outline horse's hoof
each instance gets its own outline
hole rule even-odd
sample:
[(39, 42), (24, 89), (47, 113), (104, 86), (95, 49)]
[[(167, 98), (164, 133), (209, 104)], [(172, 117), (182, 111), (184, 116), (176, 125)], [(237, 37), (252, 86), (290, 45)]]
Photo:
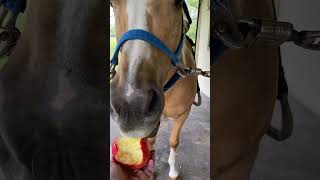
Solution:
[(179, 176), (175, 177), (169, 177), (169, 180), (181, 180)]

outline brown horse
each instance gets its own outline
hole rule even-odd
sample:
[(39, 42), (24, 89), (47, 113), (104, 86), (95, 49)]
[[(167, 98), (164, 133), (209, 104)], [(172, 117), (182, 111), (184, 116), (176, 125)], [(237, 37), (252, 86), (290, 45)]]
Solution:
[[(175, 166), (175, 160), (176, 152), (179, 142), (179, 137), (180, 131), (190, 112), (196, 94), (197, 88), (196, 77), (187, 77), (178, 81), (171, 89), (164, 93), (163, 88), (164, 85), (176, 71), (176, 67), (172, 65), (169, 57), (159, 50), (146, 42), (138, 40), (133, 40), (125, 43), (122, 49), (120, 62), (118, 71), (111, 84), (110, 96), (111, 100), (111, 113), (120, 128), (121, 133), (128, 136), (145, 138), (149, 136), (150, 145), (153, 146), (160, 123), (161, 114), (165, 117), (169, 117), (173, 119), (173, 128), (171, 133), (170, 142), (171, 149), (169, 160), (170, 169), (169, 176), (174, 179), (178, 177), (178, 172)], [(118, 39), (127, 31), (133, 29), (141, 29), (152, 33), (165, 43), (165, 45), (173, 51), (175, 51), (180, 41), (182, 30), (183, 17), (182, 0), (113, 0), (112, 2), (116, 23), (116, 34)], [(195, 68), (195, 63), (190, 44), (185, 41), (182, 51), (182, 62), (186, 67)]]
[[(259, 142), (268, 129), (270, 124), (277, 94), (278, 72), (279, 53), (277, 48), (259, 46), (255, 48), (227, 52), (220, 58), (219, 63), (212, 67), (215, 75), (212, 81), (213, 86), (213, 105), (211, 109), (213, 113), (213, 152), (212, 161), (214, 173), (212, 172), (214, 180), (248, 180), (259, 148)], [(263, 0), (259, 1), (253, 0), (240, 0), (236, 1), (231, 1), (232, 11), (236, 17), (244, 16), (270, 19), (274, 19), (273, 4), (272, 0)]]
[(106, 108), (108, 93), (106, 89), (107, 74), (105, 68), (105, 61), (107, 57), (106, 49), (107, 29), (106, 23), (108, 2), (104, 0), (34, 0), (28, 1), (27, 16), (21, 38), (9, 60), (0, 73), (0, 174), (1, 180), (86, 180), (93, 179), (98, 180), (107, 179), (108, 157), (107, 153), (109, 148), (107, 142), (108, 122), (106, 116), (108, 112)]

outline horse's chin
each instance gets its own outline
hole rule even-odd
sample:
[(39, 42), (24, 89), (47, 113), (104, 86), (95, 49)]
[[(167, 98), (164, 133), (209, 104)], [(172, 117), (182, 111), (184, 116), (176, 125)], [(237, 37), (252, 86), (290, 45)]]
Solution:
[(150, 138), (155, 137), (157, 133), (160, 126), (160, 119), (155, 125), (150, 127), (136, 130), (124, 131), (124, 130), (120, 128), (120, 134), (123, 136), (135, 138)]
[(142, 121), (143, 122), (151, 122), (153, 123), (148, 123), (148, 125), (142, 125), (138, 127), (140, 128), (131, 128), (127, 129), (127, 127), (121, 127), (121, 122), (123, 122), (123, 120), (118, 118), (120, 117), (115, 113), (113, 109), (111, 107), (110, 114), (110, 115), (113, 120), (118, 126), (120, 129), (120, 135), (123, 136), (137, 138), (150, 138), (155, 137), (157, 133), (160, 126), (160, 121), (161, 113), (148, 117), (144, 117), (147, 118)]

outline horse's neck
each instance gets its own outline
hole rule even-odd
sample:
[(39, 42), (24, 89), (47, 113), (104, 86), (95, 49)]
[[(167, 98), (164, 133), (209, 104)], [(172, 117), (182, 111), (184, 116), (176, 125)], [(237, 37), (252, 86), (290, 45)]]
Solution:
[(189, 42), (187, 41), (186, 41), (183, 48), (182, 55), (182, 61), (183, 65), (184, 65), (189, 68), (195, 68), (195, 59), (192, 48)]
[[(68, 71), (80, 71), (93, 82), (106, 82), (106, 76), (105, 66), (107, 43), (104, 42), (107, 38), (107, 29), (106, 22), (107, 16), (106, 9), (107, 5), (106, 1), (94, 0), (87, 1), (81, 0), (55, 1), (41, 0), (30, 1), (30, 3), (25, 30), (23, 33), (28, 42), (31, 47), (29, 53), (31, 57), (38, 57), (27, 60), (33, 64), (43, 64), (51, 62)], [(48, 64), (47, 68), (54, 67)]]

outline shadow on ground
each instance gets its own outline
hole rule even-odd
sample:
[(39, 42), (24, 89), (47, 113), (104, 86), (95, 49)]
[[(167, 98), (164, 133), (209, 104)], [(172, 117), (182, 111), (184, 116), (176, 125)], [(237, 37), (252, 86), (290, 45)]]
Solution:
[[(277, 142), (265, 136), (261, 144), (260, 153), (256, 162), (255, 168), (252, 174), (251, 180), (312, 180), (319, 179), (320, 161), (320, 143), (319, 139), (320, 135), (320, 117), (307, 109), (293, 98), (289, 98), (294, 118), (294, 129), (293, 136), (288, 140), (284, 142)], [(277, 106), (274, 115), (274, 124), (279, 124), (280, 115), (279, 106)]]

